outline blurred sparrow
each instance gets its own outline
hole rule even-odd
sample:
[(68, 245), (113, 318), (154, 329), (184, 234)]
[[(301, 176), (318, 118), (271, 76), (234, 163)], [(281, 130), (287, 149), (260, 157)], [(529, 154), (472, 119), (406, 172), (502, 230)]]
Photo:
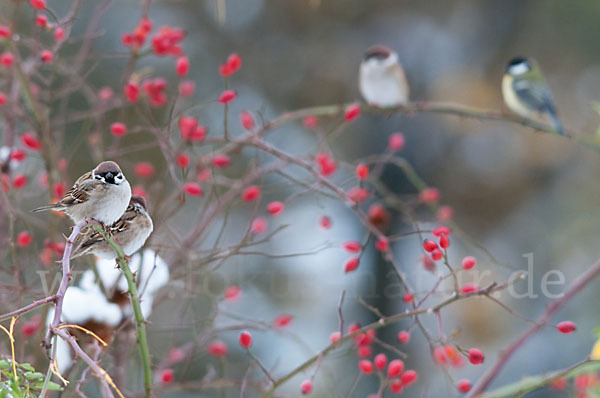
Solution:
[(381, 107), (393, 107), (407, 103), (409, 95), (409, 86), (403, 69), (399, 62), (397, 53), (385, 46), (381, 45), (377, 45), (368, 49), (364, 56), (360, 66), (359, 79), (359, 87), (361, 94), (367, 103)]
[(502, 81), (502, 91), (504, 100), (508, 108), (512, 111), (524, 117), (529, 118), (536, 115), (546, 115), (551, 120), (557, 133), (563, 135), (564, 129), (558, 117), (551, 92), (536, 62), (522, 57), (514, 57), (507, 65)]
[(99, 164), (95, 169), (82, 175), (75, 183), (71, 189), (67, 191), (61, 200), (55, 203), (32, 210), (34, 211), (51, 210), (65, 212), (76, 224), (85, 219), (93, 219), (102, 223), (106, 226), (112, 225), (121, 217), (127, 208), (131, 197), (131, 190), (130, 185), (121, 171), (119, 165), (112, 161), (106, 161)]
[[(144, 198), (140, 196), (132, 195), (128, 208), (118, 221), (107, 229), (114, 239), (122, 248), (126, 256), (130, 256), (136, 252), (143, 246), (153, 230), (153, 223), (146, 209), (146, 204)], [(74, 258), (88, 254), (93, 254), (101, 258), (112, 260), (116, 258), (115, 252), (99, 233), (92, 229), (88, 229), (88, 232), (81, 237), (81, 243), (75, 248), (71, 257)]]

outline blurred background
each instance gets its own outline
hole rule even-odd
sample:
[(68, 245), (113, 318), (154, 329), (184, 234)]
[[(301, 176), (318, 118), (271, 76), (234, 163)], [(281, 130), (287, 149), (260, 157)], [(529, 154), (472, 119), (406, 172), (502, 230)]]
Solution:
[[(516, 54), (537, 58), (553, 91), (561, 121), (579, 137), (594, 137), (600, 121), (593, 104), (600, 99), (599, 1), (507, 0), (500, 2), (461, 1), (271, 0), (152, 1), (149, 15), (156, 28), (166, 24), (186, 31), (183, 47), (192, 64), (189, 78), (196, 83), (196, 93), (178, 110), (197, 117), (213, 136), (220, 136), (223, 121), (222, 106), (212, 102), (225, 87), (217, 69), (233, 51), (243, 58), (243, 66), (230, 83), (239, 95), (231, 107), (232, 131), (241, 133), (237, 115), (246, 108), (269, 119), (293, 109), (358, 101), (357, 72), (365, 48), (381, 42), (396, 50), (410, 80), (412, 101), (446, 101), (497, 111), (504, 109), (499, 85), (506, 62)], [(157, 363), (172, 349), (197, 340), (184, 364), (175, 367), (176, 383), (161, 393), (166, 397), (237, 397), (240, 388), (198, 388), (201, 382), (223, 372), (229, 379), (242, 380), (250, 361), (237, 343), (240, 324), (254, 331), (253, 352), (274, 375), (283, 375), (329, 344), (329, 335), (339, 329), (338, 302), (344, 290), (344, 321), (366, 324), (378, 319), (357, 301), (358, 296), (388, 316), (406, 308), (392, 270), (370, 243), (358, 271), (345, 276), (342, 265), (350, 257), (340, 246), (345, 240), (365, 241), (366, 231), (345, 204), (316, 193), (293, 196), (301, 190), (282, 175), (272, 174), (260, 181), (264, 196), (258, 209), (239, 203), (214, 221), (195, 255), (171, 267), (171, 281), (156, 301), (149, 328), (151, 350)], [(353, 187), (352, 172), (359, 159), (384, 153), (390, 133), (403, 132), (407, 142), (402, 154), (428, 184), (441, 190), (441, 203), (454, 208), (454, 220), (463, 233), (453, 235), (449, 261), (458, 267), (464, 255), (478, 258), (477, 272), (461, 275), (465, 283), (482, 278), (480, 285), (506, 281), (516, 270), (527, 270), (529, 255), (533, 260), (528, 279), (514, 288), (522, 294), (531, 282), (531, 297), (516, 298), (502, 292), (500, 299), (517, 313), (534, 320), (549, 301), (540, 288), (544, 273), (555, 269), (563, 273), (567, 284), (549, 287), (550, 293), (558, 293), (598, 258), (600, 153), (569, 140), (506, 122), (469, 120), (447, 115), (421, 114), (365, 114), (329, 141), (327, 146), (343, 166), (334, 179), (346, 188)], [(108, 148), (138, 148), (154, 136), (140, 130), (115, 143), (106, 126), (123, 116), (111, 110), (101, 122), (68, 122), (60, 128), (62, 151), (69, 167), (63, 176), (67, 186), (102, 157), (113, 154), (133, 182), (146, 190), (157, 229), (148, 245), (168, 256), (178, 249), (178, 238), (193, 228), (203, 199), (189, 200), (167, 218), (175, 190), (158, 147), (120, 152), (94, 148), (100, 135)], [(520, 350), (492, 385), (497, 387), (529, 375), (563, 368), (586, 358), (595, 339), (600, 295), (596, 281), (551, 321), (571, 320), (579, 326), (576, 336), (563, 336), (550, 326)], [(83, 3), (62, 57), (75, 56), (94, 12), (108, 3), (89, 56), (86, 82), (96, 90), (108, 86), (121, 96), (121, 79), (128, 57), (120, 36), (136, 28), (142, 8), (138, 1), (88, 2)], [(449, 369), (453, 378), (476, 380), (504, 347), (530, 325), (486, 299), (470, 299), (442, 310), (443, 330), (465, 348), (478, 347), (486, 354), (486, 365)], [(427, 342), (410, 320), (378, 330), (378, 338), (407, 353), (406, 366), (419, 372), (419, 382), (402, 393), (408, 397), (458, 396), (451, 379), (433, 363)], [(223, 245), (240, 243), (252, 214), (263, 214), (269, 200), (289, 200), (282, 216), (269, 220), (269, 231), (288, 226), (255, 250), (272, 255), (231, 256), (222, 262), (202, 263), (202, 254), (220, 233), (220, 225), (226, 223)], [(357, 374), (355, 351), (345, 345), (324, 360), (314, 382), (316, 397), (344, 397)], [(394, 256), (422, 298), (445, 268), (429, 273), (421, 265), (422, 247), (417, 234), (393, 243)], [(320, 135), (333, 129), (329, 119), (310, 131), (299, 122), (284, 125), (269, 136), (270, 143), (299, 156), (315, 155)], [(34, 249), (20, 260), (35, 271), (37, 254), (43, 245), (45, 224), (25, 211), (48, 200), (41, 185), (19, 195), (19, 226), (34, 229)], [(381, 182), (416, 212), (420, 227), (426, 230), (438, 225), (430, 209), (417, 205), (416, 190), (400, 170), (391, 166), (384, 169)], [(175, 79), (172, 59), (148, 57), (139, 60), (134, 73)], [(242, 176), (248, 168), (269, 158), (246, 149), (234, 157), (233, 166), (221, 174), (233, 180)], [(386, 234), (414, 232), (414, 223), (387, 203), (390, 219)], [(204, 344), (214, 339), (223, 340), (231, 350), (224, 361), (209, 357)], [(132, 172), (138, 161), (152, 161), (158, 172), (153, 180), (142, 180)], [(363, 397), (378, 390), (377, 377), (363, 377), (352, 396)], [(312, 370), (280, 387), (279, 396), (299, 396), (299, 383), (312, 375)], [(90, 111), (97, 105), (73, 96), (65, 105), (70, 112)], [(16, 15), (20, 33), (27, 36), (32, 12), (22, 8)], [(28, 272), (24, 302), (39, 293), (35, 272)], [(235, 302), (221, 301), (226, 286), (240, 285), (243, 296)], [(282, 330), (268, 326), (280, 314), (292, 314), (293, 322)], [(20, 167), (33, 176), (42, 173), (43, 161), (34, 159)], [(47, 0), (58, 16), (67, 13), (71, 1)], [(398, 331), (410, 328), (412, 333), (410, 344), (400, 345), (395, 338)], [(545, 390), (532, 393), (531, 397), (568, 396), (565, 392)], [(435, 318), (422, 317), (425, 326), (437, 338)], [(319, 227), (319, 219), (326, 214), (334, 221), (330, 230)], [(193, 156), (209, 153), (214, 147), (206, 144), (189, 152)], [(0, 0), (0, 15), (14, 9), (12, 1)], [(139, 391), (140, 375), (133, 372), (131, 389)], [(140, 115), (131, 115), (129, 125), (147, 123)], [(288, 174), (309, 181), (305, 174), (291, 168)], [(12, 275), (7, 271), (2, 274), (4, 284), (10, 285)], [(388, 352), (385, 348), (375, 345), (373, 353)], [(37, 348), (37, 340), (29, 342), (31, 351)], [(368, 202), (384, 202), (379, 195)], [(260, 396), (250, 389), (247, 396)]]

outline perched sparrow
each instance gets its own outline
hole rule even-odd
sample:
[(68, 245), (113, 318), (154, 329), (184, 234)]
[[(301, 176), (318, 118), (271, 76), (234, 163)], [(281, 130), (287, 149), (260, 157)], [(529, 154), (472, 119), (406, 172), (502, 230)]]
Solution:
[(359, 88), (362, 96), (369, 104), (382, 107), (392, 107), (408, 103), (409, 91), (409, 86), (403, 69), (399, 62), (397, 53), (385, 46), (381, 45), (377, 45), (368, 49), (364, 56), (360, 66), (359, 79)]
[(516, 57), (509, 62), (506, 68), (502, 81), (502, 90), (504, 101), (510, 110), (524, 117), (529, 118), (533, 116), (542, 114), (548, 116), (553, 124), (557, 133), (563, 135), (564, 129), (558, 117), (551, 92), (536, 62), (522, 57)]
[(106, 161), (99, 164), (95, 169), (82, 175), (75, 183), (71, 189), (67, 191), (61, 200), (55, 203), (35, 209), (34, 212), (45, 210), (52, 210), (65, 212), (76, 224), (85, 219), (93, 219), (102, 223), (107, 226), (112, 225), (124, 214), (131, 197), (131, 190), (130, 185), (121, 171), (117, 163), (110, 161)]
[[(120, 219), (109, 228), (109, 232), (115, 240), (123, 249), (125, 255), (130, 256), (140, 249), (153, 231), (153, 223), (146, 209), (146, 204), (144, 198), (140, 196), (133, 195), (125, 212)], [(75, 248), (71, 257), (73, 258), (88, 254), (93, 254), (101, 258), (112, 260), (116, 258), (115, 252), (97, 231), (89, 228), (89, 232), (81, 237), (81, 243)]]

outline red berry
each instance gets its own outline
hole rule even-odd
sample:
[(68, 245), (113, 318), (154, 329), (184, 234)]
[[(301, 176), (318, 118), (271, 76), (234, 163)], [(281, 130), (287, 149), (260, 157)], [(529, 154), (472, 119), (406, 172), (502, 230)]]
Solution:
[(42, 28), (46, 26), (47, 26), (48, 20), (47, 16), (43, 14), (39, 14), (37, 15), (36, 16), (36, 22), (37, 26), (42, 27)]
[(202, 141), (205, 137), (206, 131), (204, 127), (198, 125), (198, 119), (193, 117), (187, 116), (181, 116), (178, 122), (178, 126), (180, 131), (181, 138), (184, 140), (195, 141)]
[(321, 152), (317, 154), (315, 159), (319, 167), (320, 174), (327, 177), (335, 173), (337, 166), (336, 162), (325, 152)]
[(13, 149), (10, 154), (9, 157), (10, 160), (13, 160), (19, 162), (23, 161), (26, 157), (26, 153), (24, 150), (20, 149)]
[(17, 245), (20, 247), (26, 247), (30, 245), (33, 240), (33, 237), (31, 233), (27, 231), (23, 231), (21, 232), (20, 232), (17, 238)]
[(433, 358), (435, 363), (439, 365), (443, 365), (447, 363), (448, 361), (444, 349), (441, 347), (435, 347), (433, 351)]
[(407, 387), (417, 381), (418, 377), (418, 373), (416, 371), (412, 370), (408, 370), (402, 374), (401, 379), (404, 386)]
[(338, 341), (341, 337), (341, 334), (338, 330), (337, 332), (333, 332), (330, 336), (330, 343), (332, 344)]
[(195, 82), (191, 81), (187, 80), (189, 81), (184, 81), (179, 84), (179, 94), (183, 97), (188, 97), (194, 94), (195, 90), (196, 87)]
[(4, 105), (6, 102), (6, 96), (5, 94), (0, 92), (0, 106)]
[(167, 384), (173, 382), (174, 378), (174, 374), (173, 370), (169, 369), (164, 369), (160, 374), (160, 378), (162, 383)]
[(37, 151), (38, 151), (42, 148), (40, 141), (31, 133), (24, 133), (21, 138), (23, 145), (29, 149)]
[(212, 162), (215, 167), (222, 168), (230, 167), (231, 161), (228, 155), (217, 155), (213, 158)]
[(46, 4), (45, 0), (30, 0), (30, 4), (34, 9), (38, 10), (42, 10), (46, 8)]
[(227, 104), (233, 101), (236, 97), (236, 92), (233, 90), (224, 90), (226, 91), (222, 92), (217, 101), (223, 104)]
[(11, 53), (7, 52), (6, 52), (0, 55), (0, 63), (2, 66), (9, 67), (13, 65), (14, 61), (14, 57)]
[(247, 188), (246, 188), (242, 194), (242, 197), (243, 201), (248, 202), (255, 201), (259, 199), (260, 197), (260, 188), (256, 186), (251, 186)]
[(226, 300), (233, 301), (240, 297), (241, 291), (240, 287), (236, 285), (230, 285), (232, 286), (228, 286), (226, 290), (225, 289), (224, 297)]
[(412, 293), (408, 292), (405, 292), (403, 296), (403, 301), (406, 303), (410, 303), (414, 301), (414, 297)]
[(318, 117), (310, 115), (312, 116), (307, 116), (303, 119), (303, 123), (305, 127), (310, 129), (316, 127), (318, 122), (317, 118)]
[(272, 216), (276, 216), (280, 215), (283, 211), (284, 209), (284, 205), (282, 202), (276, 201), (272, 201), (274, 202), (270, 202), (267, 206), (267, 210)]
[(401, 133), (394, 133), (389, 137), (388, 144), (389, 148), (393, 151), (399, 151), (403, 149), (405, 144), (405, 139), (403, 134)]
[(176, 363), (180, 362), (185, 359), (186, 355), (186, 353), (183, 349), (179, 348), (173, 348), (168, 352), (167, 357), (168, 361), (171, 363)]
[(403, 361), (399, 359), (394, 359), (396, 360), (393, 360), (389, 363), (387, 372), (388, 378), (394, 378), (398, 376), (403, 372), (404, 368), (404, 363)]
[(453, 208), (450, 206), (446, 205), (440, 207), (437, 212), (436, 215), (437, 220), (442, 222), (445, 221), (451, 220), (453, 217)]
[(381, 370), (385, 368), (387, 364), (387, 356), (383, 353), (379, 353), (381, 354), (376, 355), (374, 359), (374, 361), (375, 367), (379, 370)]
[(210, 342), (207, 347), (207, 350), (210, 355), (217, 357), (222, 357), (226, 355), (227, 355), (228, 350), (227, 346), (224, 342), (217, 340)]
[(251, 347), (252, 343), (252, 335), (247, 331), (242, 331), (239, 337), (239, 341), (240, 345), (244, 348), (248, 348)]
[(189, 166), (190, 162), (189, 156), (188, 156), (184, 154), (178, 154), (176, 159), (177, 163), (180, 168), (186, 168)]
[(431, 252), (431, 257), (434, 261), (438, 261), (442, 259), (443, 257), (443, 253), (441, 250), (437, 249), (436, 249)]
[(228, 77), (232, 75), (238, 71), (242, 63), (242, 59), (236, 54), (231, 54), (228, 58), (225, 64), (221, 65), (220, 72), (223, 77)]
[(26, 176), (22, 174), (18, 174), (14, 176), (13, 181), (13, 187), (17, 189), (21, 189), (22, 188), (26, 185), (28, 180)]
[(312, 387), (313, 389), (312, 383), (310, 380), (306, 380), (301, 383), (301, 390), (302, 394), (308, 395), (309, 394), (312, 392)]
[(368, 375), (373, 373), (373, 364), (371, 361), (367, 360), (362, 360), (358, 362), (358, 364), (359, 370), (363, 373)]
[(11, 31), (9, 27), (8, 26), (0, 25), (0, 38), (10, 38), (11, 34)]
[(565, 334), (569, 334), (575, 331), (576, 330), (576, 326), (573, 322), (569, 321), (562, 321), (564, 322), (560, 322), (557, 326), (557, 328), (561, 333)]
[(372, 349), (370, 345), (362, 345), (357, 348), (357, 353), (358, 357), (363, 358), (368, 358), (372, 356)]
[(472, 364), (477, 365), (481, 364), (483, 363), (485, 358), (484, 355), (481, 350), (480, 350), (476, 348), (473, 348), (468, 350), (469, 360)]
[(344, 269), (346, 274), (353, 271), (357, 269), (360, 261), (358, 257), (354, 257), (346, 261)]
[(332, 224), (332, 221), (330, 217), (326, 216), (322, 216), (319, 221), (319, 223), (322, 228), (327, 229), (331, 228)]
[(254, 126), (255, 122), (252, 114), (251, 113), (247, 111), (243, 111), (240, 115), (240, 120), (243, 127), (247, 130), (251, 130)]
[(475, 267), (476, 263), (476, 259), (475, 258), (471, 256), (466, 256), (468, 257), (464, 257), (462, 261), (462, 265), (463, 269), (468, 270), (469, 270)]
[(390, 391), (395, 394), (400, 394), (403, 390), (404, 387), (402, 383), (401, 379), (395, 379), (390, 382), (389, 387)]
[(359, 243), (361, 242), (353, 241), (347, 241), (343, 243), (343, 245), (344, 249), (349, 252), (353, 253), (357, 253), (361, 251), (363, 246)]
[(259, 234), (263, 233), (267, 230), (268, 226), (268, 225), (265, 219), (261, 218), (257, 218), (252, 221), (250, 228), (250, 231), (254, 234)]
[(187, 75), (189, 71), (190, 63), (188, 58), (184, 56), (177, 58), (175, 66), (176, 72), (180, 77)]
[(361, 111), (360, 106), (357, 104), (352, 104), (347, 107), (345, 111), (344, 117), (345, 121), (349, 122), (353, 120), (359, 116)]
[(456, 386), (459, 391), (463, 393), (466, 393), (470, 391), (472, 386), (470, 381), (465, 379), (459, 380)]
[(292, 323), (293, 317), (293, 316), (289, 314), (281, 314), (274, 319), (273, 323), (275, 327), (279, 328), (283, 328), (287, 326)]
[(419, 195), (419, 200), (423, 203), (433, 203), (438, 201), (440, 197), (440, 195), (439, 190), (438, 190), (434, 188), (427, 188), (423, 190), (422, 190)]
[(127, 133), (127, 129), (124, 123), (116, 122), (112, 123), (110, 127), (111, 133), (115, 136), (119, 137), (123, 136)]
[(460, 291), (461, 294), (468, 294), (476, 292), (479, 290), (477, 286), (473, 284), (467, 284), (463, 286)]
[(425, 251), (430, 253), (437, 249), (438, 249), (438, 245), (433, 241), (428, 239), (425, 239), (423, 243), (423, 246)]
[(153, 165), (151, 163), (147, 162), (139, 162), (134, 166), (134, 170), (137, 175), (142, 178), (151, 178), (155, 173), (155, 169)]
[(447, 236), (446, 235), (442, 235), (439, 240), (439, 245), (442, 249), (446, 249), (449, 247), (450, 243), (450, 242)]
[(425, 270), (429, 271), (430, 272), (434, 272), (436, 267), (436, 265), (434, 261), (428, 256), (427, 257), (426, 255), (421, 257), (421, 261)]
[(21, 328), (21, 332), (24, 336), (28, 337), (34, 335), (38, 329), (40, 324), (40, 320), (41, 319), (33, 317), (35, 318), (23, 324)]
[(389, 241), (387, 238), (383, 237), (380, 237), (376, 243), (376, 248), (379, 250), (384, 252), (389, 250)]
[(369, 173), (369, 170), (367, 166), (363, 164), (359, 164), (356, 168), (356, 175), (359, 180), (364, 180), (368, 177)]
[(59, 27), (57, 27), (54, 32), (54, 37), (56, 41), (60, 41), (64, 39), (65, 37), (65, 33), (63, 28)]
[(137, 102), (137, 101), (139, 97), (139, 87), (136, 83), (130, 82), (125, 86), (124, 91), (125, 95), (129, 102)]
[(451, 234), (451, 230), (449, 227), (445, 226), (439, 226), (435, 228), (434, 228), (432, 232), (433, 235), (437, 237), (440, 237), (444, 235), (448, 236)]
[(361, 327), (359, 323), (354, 323), (348, 326), (347, 334), (351, 334), (359, 330), (360, 330)]
[(189, 182), (189, 183), (184, 184), (183, 188), (186, 193), (191, 196), (201, 196), (203, 195), (203, 191), (201, 187), (198, 183), (193, 182)]
[(397, 338), (401, 343), (406, 344), (410, 339), (410, 333), (407, 331), (403, 330), (398, 333)]
[(353, 203), (361, 203), (367, 200), (370, 194), (368, 190), (364, 188), (358, 187), (354, 187), (349, 190), (347, 194), (348, 196), (349, 201)]
[(58, 182), (54, 184), (52, 188), (53, 192), (53, 196), (56, 198), (62, 198), (64, 195), (66, 191), (66, 186), (65, 184), (61, 182)]

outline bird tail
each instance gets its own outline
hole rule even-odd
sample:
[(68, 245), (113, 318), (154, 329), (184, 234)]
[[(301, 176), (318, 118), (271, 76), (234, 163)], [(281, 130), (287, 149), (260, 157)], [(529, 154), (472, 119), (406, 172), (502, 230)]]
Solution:
[(557, 112), (550, 112), (549, 115), (556, 132), (560, 135), (564, 136), (565, 134), (564, 128), (561, 122), (556, 113)]
[(37, 212), (49, 210), (59, 211), (61, 210), (60, 206), (56, 203), (47, 205), (31, 210), (33, 212)]

